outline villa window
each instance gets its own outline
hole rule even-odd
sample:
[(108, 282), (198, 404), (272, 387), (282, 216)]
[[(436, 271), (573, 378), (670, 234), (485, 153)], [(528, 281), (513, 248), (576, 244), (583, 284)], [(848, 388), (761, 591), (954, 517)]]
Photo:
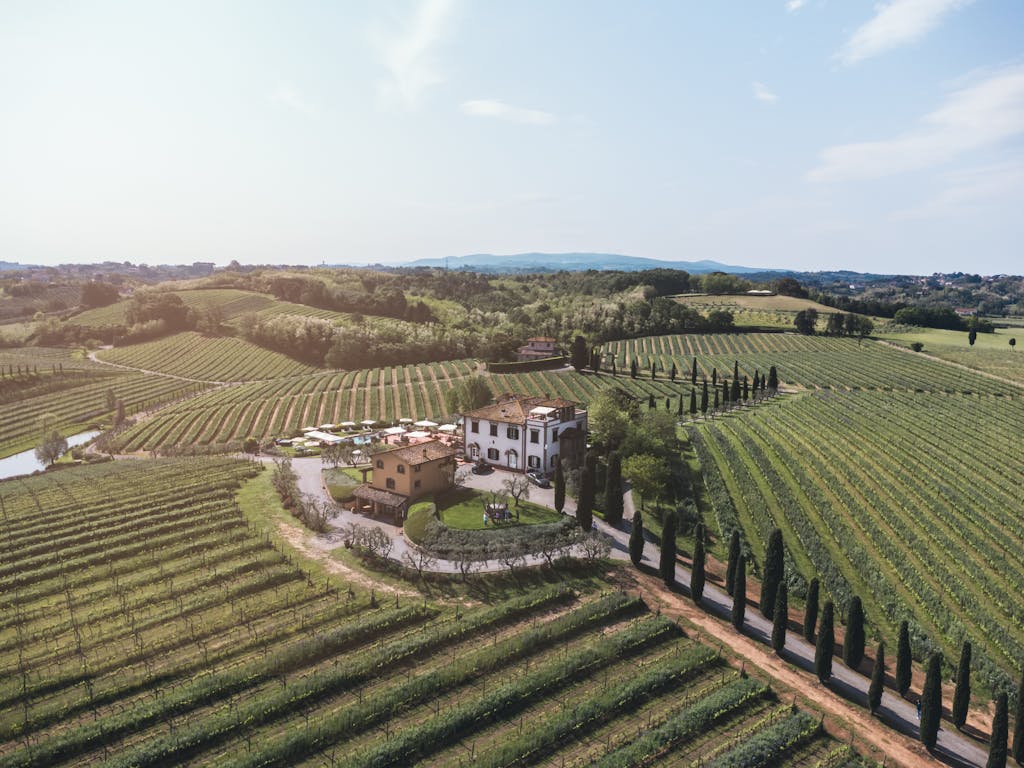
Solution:
[(378, 459), (376, 462), (376, 466), (379, 470), (384, 468), (384, 464), (383, 460)]
[(539, 444), (539, 430), (533, 429), (530, 432), (530, 442), (534, 444)]
[(513, 427), (511, 426), (507, 428), (507, 439), (519, 439), (519, 431), (518, 427)]
[(414, 472), (418, 473), (419, 472), (421, 471), (421, 465), (415, 465), (414, 468)]
[(499, 451), (495, 448), (489, 448), (487, 451), (487, 458), (490, 460), (495, 461), (499, 460), (500, 456)]
[(540, 457), (532, 455), (528, 456), (528, 466), (531, 468), (539, 468), (541, 464)]
[(472, 421), (470, 427), (470, 431), (473, 433), (479, 433), (479, 422), (477, 421)]
[(394, 478), (390, 477), (386, 479), (386, 488), (392, 490), (396, 489), (396, 483)]
[(397, 473), (400, 474), (405, 474), (405, 466), (401, 464), (400, 463), (397, 467)]
[(558, 428), (554, 428), (552, 434), (552, 442), (557, 442), (558, 440), (559, 434), (559, 430)]
[(491, 424), (490, 427), (490, 436), (495, 437), (497, 437), (498, 433), (498, 428), (497, 424)]
[(418, 489), (421, 485), (421, 481), (419, 480), (415, 480), (414, 484), (414, 488)]

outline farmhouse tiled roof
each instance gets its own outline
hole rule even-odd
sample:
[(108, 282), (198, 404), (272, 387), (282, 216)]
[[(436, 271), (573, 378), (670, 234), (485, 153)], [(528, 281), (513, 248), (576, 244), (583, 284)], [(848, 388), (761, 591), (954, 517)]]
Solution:
[(503, 423), (518, 424), (524, 424), (531, 409), (538, 407), (547, 407), (557, 409), (576, 406), (574, 402), (561, 398), (552, 398), (541, 396), (534, 396), (508, 395), (499, 397), (496, 403), (463, 414), (471, 418)]
[(363, 484), (354, 489), (352, 493), (355, 498), (384, 505), (390, 507), (401, 507), (408, 501), (407, 497), (402, 495), (381, 489), (375, 488), (367, 484)]
[(440, 459), (453, 457), (457, 453), (454, 449), (439, 441), (434, 440), (408, 446), (395, 448), (379, 452), (373, 455), (390, 454), (410, 465), (417, 465)]

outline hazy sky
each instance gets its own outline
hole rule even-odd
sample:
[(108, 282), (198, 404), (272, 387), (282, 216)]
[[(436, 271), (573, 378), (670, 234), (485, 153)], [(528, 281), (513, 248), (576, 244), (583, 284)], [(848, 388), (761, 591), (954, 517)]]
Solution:
[(50, 264), (79, 261), (313, 263), (387, 262), (480, 252), (603, 251), (666, 259), (710, 259), (751, 266), (926, 273), (935, 271), (1024, 272), (1024, 6), (1020, 0), (770, 0), (641, 2), (460, 0), (325, 2), (0, 0), (0, 260)]

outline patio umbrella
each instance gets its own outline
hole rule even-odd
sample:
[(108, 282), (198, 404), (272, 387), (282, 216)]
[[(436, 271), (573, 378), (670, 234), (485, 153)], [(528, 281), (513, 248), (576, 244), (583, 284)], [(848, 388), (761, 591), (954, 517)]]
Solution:
[(406, 429), (400, 426), (396, 426), (383, 430), (385, 434), (390, 435), (397, 435), (406, 434)]
[(361, 425), (366, 426), (368, 427), (373, 426), (377, 423), (376, 420), (371, 420), (367, 419), (360, 422)]
[(429, 437), (429, 433), (424, 431), (415, 431), (407, 433), (407, 437), (416, 439)]
[(453, 424), (445, 424), (438, 427), (438, 430), (442, 432), (453, 432), (457, 430), (457, 426)]
[(308, 432), (315, 431), (316, 429), (317, 428), (312, 426), (302, 427), (301, 430), (303, 432)]
[(414, 426), (425, 428), (431, 428), (438, 427), (438, 423), (428, 420), (422, 420), (414, 423)]
[(327, 423), (325, 424), (319, 425), (318, 430), (328, 431), (335, 429), (335, 425), (331, 423)]
[(339, 424), (340, 427), (346, 428), (350, 428), (356, 426), (356, 423), (352, 421), (344, 421)]
[(412, 419), (407, 419), (403, 418), (398, 420), (399, 425), (400, 424), (412, 424)]

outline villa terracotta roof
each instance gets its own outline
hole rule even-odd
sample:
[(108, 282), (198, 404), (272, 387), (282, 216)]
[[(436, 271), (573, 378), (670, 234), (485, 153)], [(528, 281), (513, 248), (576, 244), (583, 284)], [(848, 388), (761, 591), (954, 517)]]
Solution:
[(410, 465), (417, 465), (440, 459), (453, 457), (458, 452), (441, 441), (434, 440), (413, 445), (377, 452), (374, 456), (385, 454), (393, 455)]
[(526, 341), (531, 342), (540, 342), (553, 343), (557, 340), (552, 337), (531, 337)]
[(408, 501), (407, 497), (402, 495), (381, 489), (375, 488), (367, 484), (359, 486), (353, 490), (352, 494), (355, 498), (380, 504), (390, 507), (403, 507)]
[(524, 424), (531, 409), (538, 407), (547, 407), (557, 409), (576, 406), (573, 402), (562, 398), (532, 397), (514, 395), (507, 398), (501, 399), (496, 403), (468, 412), (463, 415), (475, 419), (514, 424)]

